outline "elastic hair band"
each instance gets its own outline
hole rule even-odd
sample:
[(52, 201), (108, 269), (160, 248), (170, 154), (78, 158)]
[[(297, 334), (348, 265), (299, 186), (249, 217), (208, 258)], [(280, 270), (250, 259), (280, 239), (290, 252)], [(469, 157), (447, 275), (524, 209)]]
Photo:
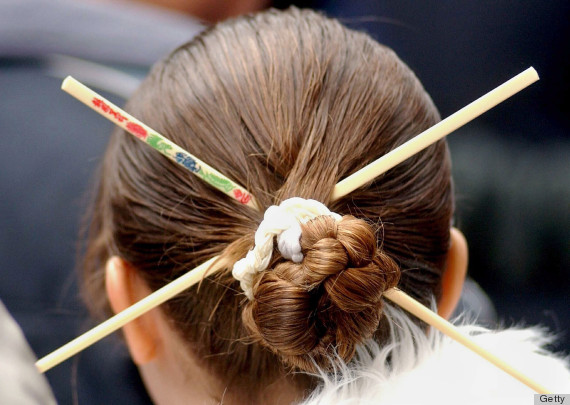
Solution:
[(245, 257), (235, 263), (232, 272), (233, 277), (240, 281), (240, 286), (249, 300), (253, 300), (253, 278), (256, 273), (266, 270), (272, 258), (274, 237), (277, 237), (278, 248), (282, 256), (299, 264), (303, 259), (300, 242), (301, 232), (301, 225), (318, 216), (327, 215), (332, 216), (336, 221), (340, 220), (341, 216), (331, 211), (323, 204), (316, 200), (294, 197), (283, 201), (279, 206), (274, 205), (269, 207), (265, 212), (264, 217), (255, 234), (255, 244)]

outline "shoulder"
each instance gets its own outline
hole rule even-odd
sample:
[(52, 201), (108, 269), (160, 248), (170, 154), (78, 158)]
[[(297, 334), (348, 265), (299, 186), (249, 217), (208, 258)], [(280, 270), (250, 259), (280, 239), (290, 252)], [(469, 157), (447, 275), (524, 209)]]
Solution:
[(56, 403), (45, 377), (39, 373), (34, 364), (35, 358), (25, 339), (23, 334), (17, 324), (9, 314), (0, 300), (0, 360), (0, 403), (39, 404), (51, 405)]

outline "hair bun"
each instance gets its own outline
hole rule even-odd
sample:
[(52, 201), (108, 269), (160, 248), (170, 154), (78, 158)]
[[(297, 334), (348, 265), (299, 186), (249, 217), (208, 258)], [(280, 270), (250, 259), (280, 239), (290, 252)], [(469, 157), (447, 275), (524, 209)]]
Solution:
[(382, 293), (397, 284), (400, 272), (395, 262), (378, 249), (375, 232), (368, 223), (352, 216), (344, 216), (337, 222), (330, 216), (320, 216), (302, 225), (301, 247), (304, 257), (302, 262), (279, 261), (275, 267), (259, 274), (253, 289), (254, 299), (246, 304), (243, 314), (244, 323), (262, 344), (281, 356), (285, 363), (307, 371), (315, 371), (315, 365), (328, 370), (336, 354), (348, 362), (355, 353), (356, 345), (371, 337), (377, 328), (382, 315)]

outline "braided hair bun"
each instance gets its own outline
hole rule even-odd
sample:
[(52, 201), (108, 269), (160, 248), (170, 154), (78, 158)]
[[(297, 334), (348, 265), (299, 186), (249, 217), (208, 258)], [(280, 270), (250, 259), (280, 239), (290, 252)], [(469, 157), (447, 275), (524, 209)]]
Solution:
[(244, 323), (255, 339), (281, 357), (286, 364), (307, 371), (315, 371), (317, 366), (325, 370), (330, 369), (336, 357), (348, 362), (353, 356), (358, 344), (371, 337), (378, 327), (382, 314), (382, 295), (384, 291), (395, 286), (399, 280), (400, 270), (394, 261), (377, 248), (377, 241), (375, 233), (369, 224), (352, 216), (344, 216), (338, 222), (330, 216), (320, 216), (302, 225), (301, 247), (304, 258), (299, 264), (279, 259), (274, 267), (258, 274), (253, 287), (253, 300), (247, 303), (243, 312)]

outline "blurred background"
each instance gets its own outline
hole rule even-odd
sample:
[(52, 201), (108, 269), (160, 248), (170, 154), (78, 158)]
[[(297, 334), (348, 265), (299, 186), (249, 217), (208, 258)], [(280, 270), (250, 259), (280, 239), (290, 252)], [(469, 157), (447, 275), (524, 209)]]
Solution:
[[(569, 23), (570, 5), (569, 1), (433, 1), (331, 0), (295, 2), (259, 0), (230, 1), (168, 0), (121, 2), (74, 0), (0, 0), (0, 93), (5, 101), (0, 109), (0, 136), (4, 149), (0, 165), (0, 297), (22, 328), (38, 358), (43, 356), (93, 326), (77, 296), (75, 261), (77, 235), (91, 176), (98, 163), (113, 125), (59, 90), (61, 79), (70, 73), (121, 106), (153, 63), (215, 21), (271, 6), (283, 8), (293, 5), (318, 9), (353, 28), (366, 31), (378, 41), (392, 47), (415, 72), (445, 117), (528, 67), (535, 66), (542, 80), (448, 137), (452, 153), (457, 201), (456, 225), (464, 231), (470, 244), (470, 275), (490, 297), (497, 313), (482, 312), (483, 319), (492, 326), (543, 324), (560, 337), (553, 349), (570, 352), (569, 272), (570, 266), (570, 110), (568, 106), (570, 59)], [(47, 373), (59, 403), (149, 403), (127, 354), (114, 335)]]

